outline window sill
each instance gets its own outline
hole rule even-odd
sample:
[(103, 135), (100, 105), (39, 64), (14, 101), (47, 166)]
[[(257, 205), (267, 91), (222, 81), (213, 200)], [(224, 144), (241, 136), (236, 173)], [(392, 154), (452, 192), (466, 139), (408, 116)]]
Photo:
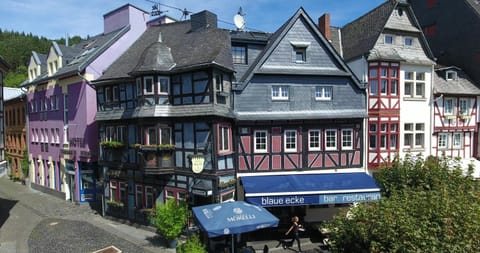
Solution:
[(425, 148), (421, 147), (409, 148), (411, 147), (406, 147), (401, 151), (406, 152), (424, 152), (425, 150)]
[(423, 101), (421, 102), (427, 101), (427, 99), (422, 97), (404, 97), (403, 100), (406, 101)]

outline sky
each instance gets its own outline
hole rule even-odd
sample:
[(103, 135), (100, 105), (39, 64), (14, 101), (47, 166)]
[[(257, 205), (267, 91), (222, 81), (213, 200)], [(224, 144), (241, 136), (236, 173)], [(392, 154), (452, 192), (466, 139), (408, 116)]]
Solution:
[(67, 33), (70, 37), (78, 35), (84, 38), (102, 33), (103, 27), (103, 15), (128, 3), (148, 12), (152, 11), (152, 6), (159, 2), (160, 9), (165, 14), (177, 20), (183, 19), (181, 10), (186, 9), (192, 13), (208, 10), (218, 15), (219, 27), (235, 30), (233, 18), (241, 6), (246, 23), (246, 30), (255, 31), (274, 32), (284, 23), (302, 6), (313, 21), (317, 22), (318, 18), (325, 13), (329, 13), (332, 26), (341, 27), (366, 13), (386, 1), (384, 0), (129, 0), (12, 0), (0, 0), (0, 29), (4, 30), (22, 32), (51, 39), (64, 38)]

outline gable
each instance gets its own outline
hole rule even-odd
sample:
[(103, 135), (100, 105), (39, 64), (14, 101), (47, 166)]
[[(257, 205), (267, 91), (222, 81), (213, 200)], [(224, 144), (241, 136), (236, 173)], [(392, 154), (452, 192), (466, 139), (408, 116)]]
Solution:
[[(326, 46), (319, 38), (317, 33), (310, 27), (304, 17), (299, 17), (290, 28), (279, 40), (277, 45), (272, 50), (265, 60), (260, 66), (256, 73), (281, 73), (290, 72), (300, 74), (322, 74), (322, 72), (343, 72), (337, 64), (332, 54)], [(305, 53), (305, 61), (297, 61), (296, 56), (296, 50), (301, 50), (303, 49)]]
[(420, 32), (420, 31), (415, 25), (411, 17), (410, 18), (410, 13), (407, 11), (405, 7), (401, 6), (397, 6), (392, 12), (385, 25), (385, 29), (399, 30), (403, 31), (414, 32)]

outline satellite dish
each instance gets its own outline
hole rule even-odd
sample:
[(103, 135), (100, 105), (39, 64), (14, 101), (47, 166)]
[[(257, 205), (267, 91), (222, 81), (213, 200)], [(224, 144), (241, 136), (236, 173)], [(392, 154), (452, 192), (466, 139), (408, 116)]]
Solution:
[(236, 14), (234, 17), (234, 23), (238, 31), (239, 30), (243, 30), (243, 29), (245, 26), (245, 21), (243, 16), (239, 14)]

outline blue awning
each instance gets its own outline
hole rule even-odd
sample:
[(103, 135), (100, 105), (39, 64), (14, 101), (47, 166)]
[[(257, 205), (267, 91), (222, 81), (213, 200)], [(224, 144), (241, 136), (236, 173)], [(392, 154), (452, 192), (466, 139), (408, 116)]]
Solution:
[(376, 201), (380, 199), (380, 190), (372, 177), (365, 173), (333, 173), (329, 174), (305, 174), (283, 175), (249, 176), (240, 176), (245, 192), (246, 201), (261, 206), (280, 206), (303, 205), (336, 204), (360, 202)]

